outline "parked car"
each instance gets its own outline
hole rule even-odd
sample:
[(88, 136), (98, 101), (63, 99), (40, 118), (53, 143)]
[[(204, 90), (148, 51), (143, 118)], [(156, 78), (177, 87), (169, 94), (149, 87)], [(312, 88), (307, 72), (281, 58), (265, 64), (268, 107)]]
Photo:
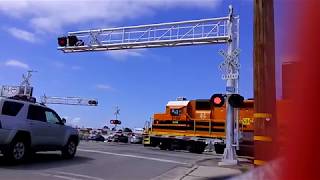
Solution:
[(130, 143), (137, 144), (142, 144), (143, 137), (141, 136), (143, 135), (132, 134), (130, 137)]
[(116, 130), (116, 134), (121, 135), (123, 132), (121, 129), (117, 131)]
[(119, 142), (128, 143), (128, 136), (126, 136), (122, 134), (121, 135), (115, 134), (113, 137), (113, 142)]
[(105, 140), (105, 138), (101, 135), (96, 135), (89, 138), (89, 140), (93, 141), (97, 141), (104, 142)]
[(59, 115), (53, 110), (41, 104), (36, 103), (24, 97), (24, 98), (15, 97), (14, 99), (4, 97), (0, 97), (0, 150), (4, 157), (12, 162), (21, 162), (34, 152), (41, 151), (61, 151), (64, 158), (73, 158), (76, 153), (77, 147), (79, 143), (79, 138), (78, 131), (74, 128), (65, 125), (66, 121), (65, 119), (61, 119)]

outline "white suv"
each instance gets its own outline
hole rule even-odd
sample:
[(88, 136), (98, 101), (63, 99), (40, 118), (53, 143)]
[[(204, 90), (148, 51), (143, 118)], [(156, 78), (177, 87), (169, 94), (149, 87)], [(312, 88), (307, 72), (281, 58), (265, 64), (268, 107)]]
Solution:
[(74, 158), (79, 141), (78, 131), (71, 127), (65, 125), (65, 119), (61, 119), (57, 113), (51, 109), (43, 105), (25, 100), (1, 97), (0, 98), (0, 150), (4, 157), (12, 162), (19, 162), (26, 159), (31, 154), (38, 151), (55, 151), (57, 150), (62, 151), (62, 156), (65, 158)]

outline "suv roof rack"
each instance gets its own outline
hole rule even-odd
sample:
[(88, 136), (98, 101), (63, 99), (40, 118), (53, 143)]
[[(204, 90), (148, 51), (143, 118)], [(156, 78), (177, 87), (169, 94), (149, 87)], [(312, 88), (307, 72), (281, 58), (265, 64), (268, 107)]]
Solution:
[(11, 99), (18, 100), (34, 103), (36, 103), (36, 99), (37, 98), (26, 95), (14, 95), (16, 96), (8, 97), (8, 99)]

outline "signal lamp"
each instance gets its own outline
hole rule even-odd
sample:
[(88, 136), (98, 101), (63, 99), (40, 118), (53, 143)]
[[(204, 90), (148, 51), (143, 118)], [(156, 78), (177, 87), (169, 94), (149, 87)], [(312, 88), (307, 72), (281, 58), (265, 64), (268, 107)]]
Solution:
[(110, 124), (115, 124), (115, 125), (119, 124), (120, 126), (121, 122), (120, 120), (110, 120)]
[(238, 94), (233, 94), (229, 96), (228, 101), (231, 106), (235, 108), (239, 108), (243, 106), (244, 97)]
[(214, 107), (222, 107), (224, 105), (225, 101), (224, 95), (222, 94), (214, 94), (211, 98), (211, 102)]
[(58, 44), (60, 47), (73, 46), (83, 46), (84, 44), (84, 42), (83, 41), (78, 39), (77, 36), (71, 35), (72, 36), (68, 36), (58, 37)]
[(75, 36), (68, 36), (69, 46), (76, 46), (77, 42), (79, 41), (77, 37)]
[(59, 37), (58, 40), (58, 45), (62, 47), (65, 46), (67, 46), (67, 37), (63, 36), (65, 37)]
[(222, 101), (220, 97), (215, 97), (213, 100), (214, 104), (220, 104)]
[(95, 100), (89, 100), (88, 103), (90, 105), (97, 106), (98, 104), (99, 103)]

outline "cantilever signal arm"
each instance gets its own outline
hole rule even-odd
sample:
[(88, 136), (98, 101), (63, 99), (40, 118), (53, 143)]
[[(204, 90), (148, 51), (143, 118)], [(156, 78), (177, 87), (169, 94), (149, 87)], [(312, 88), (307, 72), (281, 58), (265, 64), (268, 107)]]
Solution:
[(75, 105), (92, 106), (96, 106), (98, 105), (98, 101), (97, 99), (93, 99), (76, 97), (56, 97), (42, 96), (41, 99), (41, 103), (44, 104), (56, 104), (71, 105)]

